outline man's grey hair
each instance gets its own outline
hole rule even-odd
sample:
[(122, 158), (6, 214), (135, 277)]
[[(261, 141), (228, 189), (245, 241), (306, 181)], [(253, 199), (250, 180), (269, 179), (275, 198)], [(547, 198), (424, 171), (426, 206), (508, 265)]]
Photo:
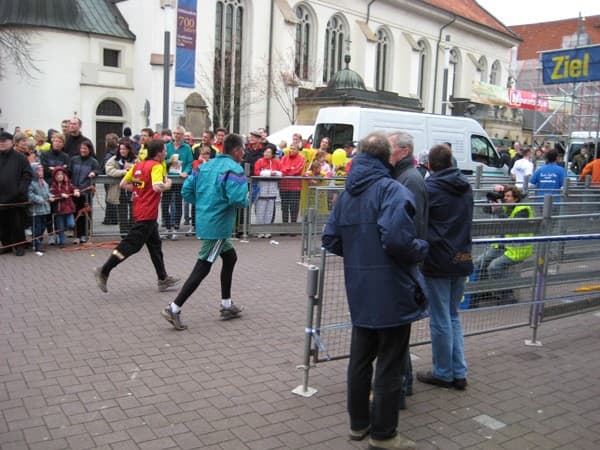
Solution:
[(381, 132), (373, 132), (361, 140), (359, 144), (360, 153), (367, 153), (387, 163), (389, 160), (391, 152), (391, 145), (389, 140), (385, 134)]
[(404, 147), (409, 149), (409, 155), (413, 155), (414, 145), (414, 140), (412, 135), (408, 133), (404, 132), (395, 132), (390, 135), (391, 140), (392, 140), (394, 145), (398, 147)]

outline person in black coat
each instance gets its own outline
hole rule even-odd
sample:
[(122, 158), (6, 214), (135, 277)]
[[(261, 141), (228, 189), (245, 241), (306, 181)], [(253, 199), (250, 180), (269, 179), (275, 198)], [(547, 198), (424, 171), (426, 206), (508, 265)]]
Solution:
[(74, 117), (69, 120), (68, 131), (68, 135), (64, 136), (66, 137), (65, 144), (63, 151), (71, 157), (78, 156), (81, 144), (85, 141), (89, 141), (90, 140), (81, 133), (82, 120), (78, 117)]
[(13, 136), (7, 132), (1, 132), (0, 138), (0, 253), (9, 253), (13, 247), (17, 256), (24, 256), (26, 208), (28, 203), (28, 189), (33, 176), (30, 164), (26, 156), (16, 151), (13, 146)]
[[(409, 189), (414, 196), (415, 200), (415, 212), (414, 219), (417, 237), (426, 241), (427, 235), (428, 213), (428, 196), (424, 178), (415, 166), (414, 151), (414, 140), (412, 134), (401, 132), (396, 132), (388, 135), (392, 148), (390, 162), (393, 167), (393, 177)], [(407, 354), (407, 370), (403, 386), (401, 405), (402, 409), (406, 409), (406, 402), (405, 397), (412, 394), (413, 375), (410, 354)]]
[[(391, 146), (387, 137), (380, 133), (372, 133), (360, 142), (361, 153), (355, 157), (343, 192), (337, 199), (323, 234), (322, 245), (329, 251), (343, 257), (346, 290), (353, 328), (348, 373), (348, 409), (350, 417), (350, 440), (360, 440), (370, 433), (369, 446), (385, 448), (415, 448), (415, 443), (397, 434), (402, 382), (405, 373), (411, 323), (426, 316), (426, 303), (423, 294), (426, 285), (417, 265), (426, 258), (428, 243), (417, 238), (414, 222), (415, 203), (412, 192), (391, 177), (390, 155)], [(373, 362), (377, 358), (375, 376), (373, 380)], [(373, 401), (369, 401), (371, 386), (373, 390)]]
[(75, 189), (73, 200), (74, 200), (76, 208), (75, 221), (75, 231), (80, 243), (84, 243), (88, 241), (89, 234), (92, 217), (93, 182), (95, 177), (99, 175), (100, 171), (100, 166), (94, 156), (94, 148), (91, 141), (84, 141), (81, 145), (79, 150), (80, 154), (71, 158), (68, 170), (70, 174), (72, 183)]

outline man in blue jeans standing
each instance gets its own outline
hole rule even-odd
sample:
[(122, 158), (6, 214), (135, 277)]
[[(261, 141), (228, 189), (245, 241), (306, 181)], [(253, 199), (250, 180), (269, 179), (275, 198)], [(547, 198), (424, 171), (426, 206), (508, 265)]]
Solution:
[(426, 181), (429, 198), (429, 210), (427, 238), (430, 248), (422, 269), (427, 283), (431, 330), (433, 371), (417, 372), (417, 379), (424, 383), (447, 388), (452, 387), (463, 391), (467, 385), (467, 366), (464, 354), (464, 339), (458, 309), (465, 287), (466, 277), (473, 271), (471, 230), (473, 215), (473, 193), (468, 180), (458, 169), (453, 167), (451, 150), (445, 145), (436, 145), (429, 152), (429, 163), (432, 174)]
[[(191, 174), (192, 170), (193, 157), (192, 150), (188, 144), (183, 139), (186, 131), (184, 127), (180, 126), (175, 128), (174, 139), (166, 145), (167, 151), (165, 162), (167, 166), (168, 173), (170, 177), (178, 177), (184, 180)], [(163, 221), (163, 225), (166, 229), (166, 233), (162, 238), (178, 239), (177, 231), (179, 231), (181, 219), (183, 211), (183, 201), (181, 193), (182, 184), (173, 184), (172, 190), (166, 192), (162, 199), (161, 205)]]

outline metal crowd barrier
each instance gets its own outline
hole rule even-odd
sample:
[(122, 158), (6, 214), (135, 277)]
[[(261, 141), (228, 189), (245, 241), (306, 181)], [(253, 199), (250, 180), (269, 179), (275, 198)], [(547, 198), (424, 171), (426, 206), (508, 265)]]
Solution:
[[(537, 335), (540, 325), (545, 321), (600, 307), (600, 262), (597, 256), (600, 240), (600, 202), (575, 202), (553, 205), (551, 196), (546, 196), (543, 204), (536, 204), (541, 213), (532, 219), (475, 219), (473, 227), (473, 256), (475, 260), (491, 245), (533, 245), (532, 255), (507, 269), (497, 278), (470, 276), (461, 305), (461, 320), (465, 336), (524, 326), (532, 327), (532, 338), (527, 344), (538, 345)], [(293, 391), (300, 395), (308, 396), (315, 392), (308, 385), (308, 372), (311, 364), (349, 357), (351, 325), (344, 284), (343, 259), (320, 249), (317, 264), (309, 266), (307, 293), (308, 297), (304, 363), (301, 367), (304, 371), (303, 383)], [(428, 318), (412, 324), (411, 345), (430, 343)], [(558, 215), (566, 206), (574, 208), (574, 214)], [(506, 234), (517, 235), (509, 238), (498, 237)]]
[[(268, 237), (280, 235), (301, 235), (305, 238), (309, 217), (315, 209), (321, 217), (327, 217), (338, 190), (343, 187), (346, 178), (303, 177), (248, 177), (249, 185), (249, 194), (252, 201), (248, 208), (239, 211), (235, 227), (231, 232), (239, 237)], [(118, 236), (123, 234), (123, 225), (124, 221), (132, 222), (130, 203), (126, 214), (123, 213), (124, 208), (120, 201), (117, 205), (108, 201), (107, 189), (118, 184), (121, 179), (102, 175), (96, 178), (94, 193), (91, 203), (91, 211), (89, 215), (91, 236)], [(191, 206), (182, 201), (182, 213), (178, 228), (172, 230), (171, 235), (178, 237), (193, 236), (193, 211)], [(165, 231), (162, 209), (165, 197), (163, 193), (159, 215), (159, 222), (163, 235)], [(185, 181), (178, 177), (172, 177), (173, 184), (178, 187)], [(265, 182), (275, 184), (275, 188), (270, 190), (263, 186)], [(286, 190), (286, 186), (290, 186), (290, 182), (295, 190)], [(270, 192), (266, 197), (263, 193)]]
[[(345, 178), (301, 177), (249, 177), (249, 191), (253, 201), (248, 208), (239, 212), (234, 233), (241, 237), (259, 237), (283, 235), (302, 235), (301, 259), (309, 263), (311, 258), (318, 257), (320, 250), (320, 236), (336, 197), (344, 186)], [(123, 227), (118, 223), (131, 218), (131, 209), (120, 207), (107, 201), (107, 193), (106, 188), (119, 183), (120, 179), (106, 176), (99, 176), (96, 180), (95, 193), (92, 200), (92, 211), (90, 215), (92, 235), (103, 236), (119, 236)], [(568, 182), (560, 193), (561, 203), (554, 203), (558, 214), (563, 215), (584, 213), (600, 201), (600, 189), (591, 189), (588, 183)], [(486, 219), (489, 215), (484, 212), (485, 194), (498, 184), (506, 184), (511, 182), (508, 177), (495, 177), (481, 176), (479, 172), (470, 177), (473, 184), (476, 203), (475, 218)], [(172, 234), (178, 237), (193, 236), (193, 217), (191, 205), (182, 202), (182, 217), (177, 230), (173, 230)], [(537, 217), (541, 216), (543, 202), (534, 189), (528, 189), (528, 195), (524, 201), (531, 205)], [(265, 182), (275, 186), (271, 191), (270, 198), (265, 198), (260, 194), (269, 191), (257, 188)], [(290, 191), (282, 191), (282, 183), (286, 185), (296, 183), (300, 190)], [(178, 177), (172, 177), (174, 185), (181, 185), (184, 180)], [(158, 222), (163, 225), (162, 204)], [(284, 215), (284, 205), (288, 211)]]

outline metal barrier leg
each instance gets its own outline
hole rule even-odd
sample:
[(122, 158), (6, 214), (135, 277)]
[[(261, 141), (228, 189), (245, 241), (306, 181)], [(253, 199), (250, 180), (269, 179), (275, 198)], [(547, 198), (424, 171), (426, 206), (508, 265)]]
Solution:
[[(541, 342), (537, 340), (537, 333), (541, 320), (542, 310), (546, 292), (546, 278), (548, 269), (549, 245), (545, 241), (540, 247), (537, 256), (535, 294), (534, 303), (532, 309), (530, 325), (533, 330), (532, 340), (525, 340), (525, 346), (542, 346)], [(551, 229), (552, 223), (551, 224), (552, 196), (546, 195), (544, 201), (544, 207), (543, 211), (544, 221), (544, 230), (547, 231)]]
[[(543, 296), (545, 281), (545, 275), (546, 259), (547, 253), (544, 248), (542, 252), (539, 252), (543, 255), (538, 257), (538, 264), (536, 278), (535, 296), (531, 318), (530, 325), (533, 331), (531, 340), (525, 339), (525, 346), (534, 346), (541, 347), (542, 343), (537, 340), (537, 333), (541, 319), (541, 312), (543, 304)], [(545, 248), (547, 246), (543, 244)]]
[(318, 266), (309, 266), (308, 270), (307, 289), (308, 300), (307, 309), (307, 320), (305, 332), (304, 364), (296, 367), (303, 370), (303, 383), (292, 390), (292, 393), (305, 397), (310, 397), (316, 393), (317, 389), (308, 386), (308, 382), (310, 366), (311, 349), (311, 345), (313, 333), (313, 316), (315, 304), (318, 300), (316, 294), (317, 294), (319, 270)]

